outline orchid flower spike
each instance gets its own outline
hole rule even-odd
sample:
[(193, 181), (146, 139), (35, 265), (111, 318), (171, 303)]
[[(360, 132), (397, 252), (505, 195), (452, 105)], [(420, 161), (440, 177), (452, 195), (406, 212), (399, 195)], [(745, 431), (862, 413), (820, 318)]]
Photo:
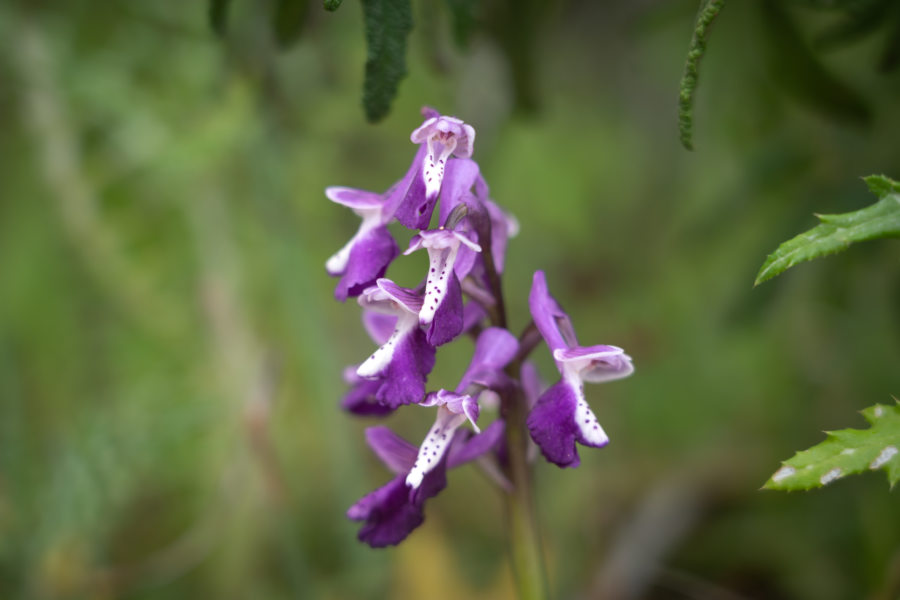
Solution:
[(583, 347), (578, 345), (574, 329), (568, 316), (549, 293), (544, 273), (538, 270), (534, 275), (533, 283), (529, 298), (530, 311), (537, 327), (551, 351), (562, 379), (542, 394), (526, 420), (532, 437), (547, 460), (561, 467), (577, 467), (580, 461), (575, 442), (592, 447), (602, 447), (608, 444), (609, 439), (584, 399), (583, 383), (609, 381), (629, 376), (634, 370), (631, 359), (620, 347), (602, 345)]
[(335, 289), (335, 297), (342, 302), (352, 296), (357, 296), (365, 289), (373, 285), (377, 279), (383, 276), (391, 262), (399, 253), (399, 248), (386, 227), (392, 216), (385, 208), (388, 196), (346, 187), (328, 187), (325, 195), (332, 201), (350, 208), (363, 219), (356, 234), (336, 253), (326, 261), (326, 269), (329, 275), (341, 277)]
[(377, 400), (391, 407), (420, 402), (424, 396), (426, 380), (434, 365), (435, 348), (427, 342), (426, 337), (419, 326), (419, 315), (422, 305), (422, 298), (410, 290), (401, 287), (384, 278), (377, 280), (377, 285), (366, 289), (359, 298), (359, 304), (365, 308), (397, 317), (394, 329), (387, 341), (359, 366), (356, 372), (360, 378), (380, 380), (381, 384), (375, 395)]
[(411, 141), (425, 150), (418, 153), (414, 162), (417, 171), (395, 213), (397, 220), (407, 227), (413, 229), (426, 229), (431, 219), (432, 213), (443, 183), (445, 171), (452, 155), (462, 159), (472, 157), (475, 134), (474, 128), (455, 117), (443, 116), (429, 110), (427, 120), (411, 134)]

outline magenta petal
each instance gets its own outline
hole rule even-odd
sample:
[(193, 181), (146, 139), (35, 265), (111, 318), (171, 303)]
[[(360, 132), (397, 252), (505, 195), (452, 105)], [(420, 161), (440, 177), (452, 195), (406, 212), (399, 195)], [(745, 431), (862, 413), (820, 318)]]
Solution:
[(418, 150), (408, 170), (402, 179), (394, 184), (385, 194), (386, 198), (384, 208), (385, 219), (388, 220), (395, 215), (396, 211), (406, 198), (410, 187), (413, 181), (417, 178), (421, 179), (421, 174), (422, 166), (427, 150), (425, 145), (421, 145)]
[(367, 288), (374, 284), (378, 279), (384, 275), (389, 265), (399, 253), (399, 248), (387, 228), (382, 226), (374, 229), (358, 240), (352, 247), (346, 269), (342, 275), (335, 289), (335, 296), (338, 300), (343, 301), (352, 296), (358, 296)]
[(539, 447), (547, 460), (561, 467), (577, 467), (580, 462), (575, 442), (580, 433), (575, 422), (575, 416), (577, 397), (571, 386), (564, 381), (560, 381), (542, 394), (528, 417), (527, 424), (533, 440)]
[(533, 407), (537, 400), (541, 394), (542, 384), (537, 369), (533, 363), (529, 361), (525, 361), (522, 365), (521, 370), (521, 382), (526, 401), (529, 408)]
[(379, 194), (365, 190), (339, 186), (327, 187), (325, 191), (326, 196), (332, 201), (356, 210), (368, 210), (382, 207), (384, 200), (383, 196)]
[(529, 297), (529, 308), (536, 325), (551, 350), (564, 349), (577, 344), (573, 328), (568, 316), (549, 292), (543, 271), (535, 271), (533, 282)]
[(426, 192), (426, 185), (421, 169), (413, 178), (401, 202), (394, 213), (394, 217), (403, 225), (411, 229), (427, 229), (431, 220), (433, 210), (437, 200), (437, 194), (428, 196)]
[(399, 305), (408, 312), (418, 314), (422, 306), (422, 297), (411, 290), (402, 287), (390, 280), (382, 278), (376, 281), (378, 288)]
[(381, 381), (358, 378), (351, 389), (344, 397), (341, 403), (342, 408), (353, 414), (360, 416), (384, 416), (394, 411), (396, 407), (388, 406), (377, 400), (376, 395), (382, 385)]
[(362, 314), (363, 325), (366, 331), (374, 342), (379, 345), (385, 344), (391, 336), (396, 326), (398, 318), (396, 315), (385, 314), (369, 309), (363, 309)]
[(397, 544), (403, 540), (424, 521), (423, 504), (410, 501), (410, 489), (405, 483), (403, 475), (399, 475), (387, 484), (366, 495), (347, 511), (347, 517), (353, 520), (365, 521), (358, 534), (359, 539), (374, 548), (384, 547)]
[(483, 307), (475, 301), (470, 301), (464, 306), (463, 329), (463, 333), (468, 331), (480, 323), (487, 315)]
[(469, 159), (450, 159), (447, 164), (440, 196), (439, 224), (444, 225), (451, 211), (460, 203), (466, 195), (470, 195), (470, 191), (478, 178), (480, 173), (477, 163)]
[(434, 317), (428, 327), (427, 342), (433, 346), (440, 346), (454, 339), (462, 332), (464, 323), (464, 312), (462, 295), (459, 281), (455, 273), (451, 272), (449, 278), (446, 292), (435, 313)]
[(458, 252), (456, 260), (454, 264), (454, 271), (462, 281), (472, 270), (482, 254), (477, 252), (465, 245), (461, 245)]
[(457, 434), (461, 441), (455, 440), (448, 452), (448, 467), (454, 468), (472, 460), (496, 448), (503, 436), (505, 426), (503, 421), (498, 419), (480, 433), (464, 439), (465, 434), (461, 432)]
[(417, 403), (424, 398), (427, 376), (433, 368), (435, 359), (435, 348), (427, 342), (425, 334), (417, 327), (408, 335), (402, 338), (398, 343), (391, 361), (379, 379), (380, 386), (376, 394), (377, 400), (392, 408), (407, 404)]
[(415, 462), (418, 450), (417, 448), (396, 434), (386, 426), (378, 426), (365, 429), (365, 434), (368, 444), (385, 465), (396, 474), (406, 474), (412, 467)]
[(508, 331), (498, 327), (490, 327), (481, 332), (477, 340), (470, 365), (460, 381), (457, 391), (462, 392), (481, 371), (489, 371), (493, 372), (500, 371), (512, 360), (518, 350), (518, 340)]
[(490, 200), (485, 200), (484, 204), (490, 217), (491, 223), (491, 250), (495, 266), (498, 272), (502, 273), (504, 269), (506, 249), (509, 237), (514, 236), (518, 230), (518, 225), (516, 221), (505, 213), (500, 207)]

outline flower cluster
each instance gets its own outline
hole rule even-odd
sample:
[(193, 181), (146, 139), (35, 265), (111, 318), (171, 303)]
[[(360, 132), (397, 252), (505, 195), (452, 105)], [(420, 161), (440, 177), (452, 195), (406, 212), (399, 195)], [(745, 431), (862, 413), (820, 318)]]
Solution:
[[(543, 271), (536, 271), (528, 303), (534, 323), (525, 333), (538, 331), (551, 351), (561, 379), (542, 392), (534, 367), (524, 360), (535, 344), (517, 338), (506, 329), (501, 283), (507, 240), (518, 232), (517, 222), (490, 199), (488, 187), (472, 159), (475, 130), (463, 121), (424, 108), (425, 122), (410, 135), (418, 150), (406, 175), (383, 194), (343, 187), (327, 188), (326, 197), (353, 210), (362, 220), (358, 232), (325, 264), (329, 275), (340, 278), (335, 289), (336, 299), (358, 298), (364, 326), (377, 348), (358, 366), (348, 368), (344, 376), (350, 388), (341, 405), (355, 415), (384, 416), (407, 404), (436, 408), (436, 420), (418, 449), (382, 425), (366, 430), (368, 444), (396, 477), (361, 499), (348, 510), (348, 517), (363, 522), (358, 538), (376, 548), (399, 543), (424, 520), (424, 502), (445, 488), (447, 469), (475, 460), (504, 488), (512, 485), (503, 475), (506, 454), (503, 412), (495, 409), (506, 402), (525, 402), (530, 409), (526, 427), (547, 460), (565, 468), (579, 465), (576, 443), (602, 448), (609, 440), (584, 398), (583, 383), (609, 381), (632, 373), (631, 359), (616, 346), (579, 346), (569, 318), (550, 294)], [(455, 389), (426, 392), (427, 379), (435, 363), (436, 348), (465, 335), (476, 340), (471, 362)], [(387, 225), (395, 221), (415, 231), (404, 254), (425, 249), (430, 263), (422, 282), (409, 289), (383, 276), (401, 251)], [(483, 431), (477, 424), (483, 408), (498, 415)], [(467, 420), (472, 428), (459, 429)]]

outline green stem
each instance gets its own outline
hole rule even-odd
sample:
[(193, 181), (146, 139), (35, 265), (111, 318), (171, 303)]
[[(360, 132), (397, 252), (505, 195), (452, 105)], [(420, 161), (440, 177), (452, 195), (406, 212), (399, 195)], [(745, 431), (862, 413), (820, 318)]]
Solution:
[[(535, 509), (531, 467), (528, 461), (528, 434), (526, 426), (528, 407), (520, 381), (522, 363), (540, 338), (532, 321), (520, 337), (520, 350), (505, 371), (517, 384), (502, 394), (501, 413), (506, 425), (505, 434), (508, 458), (504, 468), (504, 473), (512, 485), (511, 490), (505, 492), (505, 506), (511, 567), (520, 600), (545, 600), (550, 597)], [(500, 275), (497, 271), (491, 251), (487, 250), (483, 254), (488, 286), (495, 300), (490, 315), (493, 326), (507, 328), (507, 316)], [(472, 215), (480, 240), (486, 240), (481, 247), (491, 249), (491, 222), (486, 213)]]
[[(514, 487), (505, 496), (505, 503), (511, 566), (520, 600), (541, 600), (549, 597), (547, 581), (535, 508), (531, 468), (527, 460), (528, 440), (526, 427), (527, 407), (520, 386), (515, 393), (505, 398), (503, 407), (506, 424), (506, 438), (508, 453), (508, 462), (505, 473)], [(518, 380), (520, 368), (518, 361), (511, 368)]]

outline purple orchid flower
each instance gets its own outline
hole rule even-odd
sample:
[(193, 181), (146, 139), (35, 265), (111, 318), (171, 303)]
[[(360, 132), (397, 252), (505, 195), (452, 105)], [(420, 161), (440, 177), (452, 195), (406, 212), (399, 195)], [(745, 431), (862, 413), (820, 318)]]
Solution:
[(419, 326), (419, 315), (422, 305), (422, 297), (407, 289), (399, 286), (387, 279), (378, 279), (376, 285), (365, 290), (359, 298), (360, 305), (371, 310), (394, 316), (396, 320), (392, 334), (369, 358), (358, 367), (356, 373), (360, 378), (380, 381), (380, 385), (375, 394), (376, 400), (392, 408), (421, 401), (424, 396), (426, 380), (434, 365), (435, 349), (427, 341), (424, 333)]
[(325, 195), (332, 201), (350, 208), (363, 219), (356, 234), (336, 253), (326, 261), (326, 270), (330, 275), (341, 277), (335, 289), (335, 297), (342, 302), (352, 296), (357, 296), (365, 289), (373, 285), (377, 279), (384, 275), (389, 265), (399, 253), (399, 248), (386, 227), (392, 216), (392, 212), (386, 209), (388, 196), (346, 187), (328, 187)]
[(421, 486), (430, 471), (440, 464), (457, 428), (468, 419), (476, 432), (481, 432), (476, 423), (480, 411), (477, 398), (482, 391), (489, 388), (500, 388), (509, 384), (509, 380), (502, 370), (514, 357), (518, 349), (518, 342), (512, 334), (502, 328), (490, 327), (481, 332), (478, 338), (472, 360), (454, 392), (441, 389), (437, 392), (430, 393), (420, 405), (425, 406), (438, 406), (438, 416), (418, 452), (416, 459), (406, 478), (406, 484), (415, 489)]
[(585, 381), (594, 383), (615, 380), (629, 375), (634, 371), (631, 359), (620, 347), (602, 345), (583, 347), (578, 345), (574, 329), (568, 316), (549, 293), (544, 273), (538, 270), (534, 275), (533, 283), (529, 298), (530, 311), (537, 327), (551, 351), (562, 379), (542, 394), (527, 419), (528, 430), (547, 460), (561, 467), (576, 467), (580, 462), (575, 442), (592, 447), (602, 447), (609, 443), (609, 439), (584, 399), (583, 385)]
[(404, 482), (416, 459), (418, 449), (383, 426), (366, 429), (367, 441), (376, 454), (396, 476), (387, 484), (363, 497), (346, 512), (349, 519), (364, 522), (358, 534), (359, 539), (373, 547), (383, 547), (398, 544), (424, 521), (424, 505), (426, 500), (436, 495), (446, 487), (446, 471), (471, 461), (486, 453), (497, 446), (503, 435), (504, 423), (498, 420), (479, 434), (472, 436), (467, 432), (455, 432), (449, 445), (449, 451), (443, 454), (436, 467), (427, 473), (418, 488), (412, 489)]
[(411, 134), (411, 141), (425, 149), (424, 153), (420, 150), (413, 165), (418, 173), (410, 182), (403, 199), (396, 210), (395, 216), (400, 223), (411, 229), (427, 229), (441, 188), (451, 155), (464, 160), (472, 155), (475, 136), (474, 128), (455, 117), (442, 116), (432, 110), (425, 110), (427, 120)]
[(459, 248), (463, 245), (476, 252), (481, 252), (481, 247), (460, 231), (441, 229), (424, 231), (413, 237), (405, 255), (422, 248), (426, 248), (429, 256), (429, 269), (426, 280), (426, 289), (422, 307), (419, 313), (419, 322), (427, 328), (427, 342), (434, 346), (439, 346), (450, 341), (462, 332), (464, 325), (463, 299), (456, 267)]

